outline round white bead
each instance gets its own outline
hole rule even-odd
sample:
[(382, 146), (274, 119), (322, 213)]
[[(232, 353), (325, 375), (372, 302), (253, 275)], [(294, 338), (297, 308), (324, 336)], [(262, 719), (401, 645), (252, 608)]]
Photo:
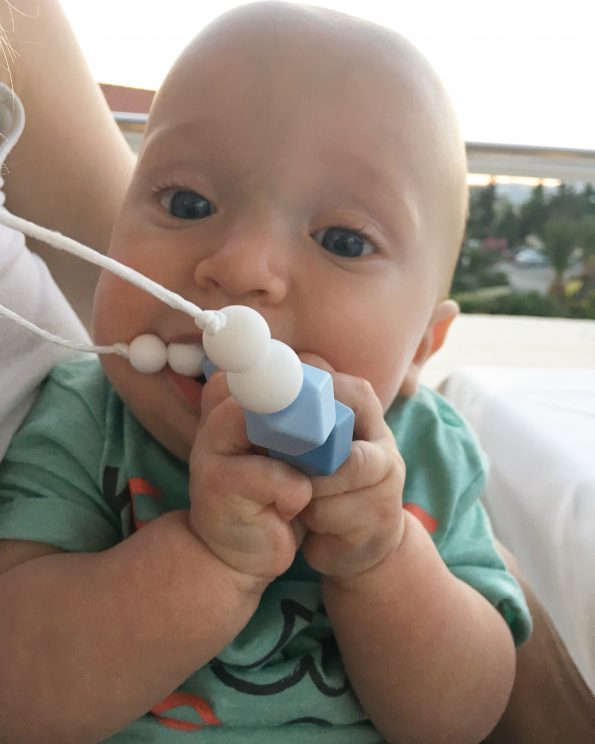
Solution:
[(187, 343), (171, 342), (167, 348), (167, 358), (170, 368), (176, 373), (190, 377), (196, 377), (200, 375), (202, 371), (202, 365), (205, 358), (205, 353), (200, 343)]
[(223, 308), (221, 312), (226, 316), (226, 323), (224, 328), (215, 334), (203, 333), (203, 343), (205, 351), (210, 360), (218, 367), (229, 372), (240, 372), (249, 369), (260, 362), (265, 355), (271, 338), (270, 330), (266, 321), (261, 314), (249, 307), (238, 305), (234, 305)]
[(232, 395), (244, 409), (257, 413), (272, 413), (282, 410), (295, 401), (302, 387), (303, 379), (303, 367), (296, 353), (288, 345), (276, 340), (271, 340), (266, 355), (259, 364), (246, 371), (227, 374), (228, 387)]
[(139, 372), (147, 374), (151, 374), (161, 371), (165, 366), (167, 362), (167, 348), (164, 342), (158, 336), (151, 334), (144, 334), (137, 337), (130, 343), (128, 352), (130, 364)]

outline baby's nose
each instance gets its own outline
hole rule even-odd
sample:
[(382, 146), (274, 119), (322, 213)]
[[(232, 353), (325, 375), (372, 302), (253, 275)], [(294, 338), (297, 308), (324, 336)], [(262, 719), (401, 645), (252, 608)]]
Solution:
[(281, 259), (284, 249), (274, 243), (274, 239), (261, 236), (233, 238), (198, 261), (195, 271), (195, 283), (204, 292), (218, 292), (230, 300), (240, 303), (247, 300), (256, 300), (264, 304), (274, 304), (281, 301), (287, 293), (287, 264)]

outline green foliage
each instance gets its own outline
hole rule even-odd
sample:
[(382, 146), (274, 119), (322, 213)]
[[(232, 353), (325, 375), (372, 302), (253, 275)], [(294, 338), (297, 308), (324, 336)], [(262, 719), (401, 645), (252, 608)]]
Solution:
[(548, 212), (543, 185), (539, 184), (532, 190), (530, 198), (521, 205), (518, 216), (518, 234), (521, 241), (525, 240), (528, 235), (533, 235), (542, 236), (544, 225), (547, 219)]
[(595, 214), (585, 214), (578, 223), (577, 232), (578, 241), (583, 251), (584, 258), (595, 255)]
[[(526, 201), (519, 205), (512, 203), (500, 194), (494, 183), (484, 187), (471, 189), (470, 208), (466, 232), (466, 243), (456, 268), (452, 286), (452, 294), (459, 302), (464, 312), (477, 312), (559, 317), (595, 318), (595, 203), (595, 189), (588, 183), (582, 190), (562, 183), (556, 190), (546, 190), (541, 184), (535, 187)], [(530, 236), (537, 236), (543, 243), (543, 250), (556, 274), (548, 297), (536, 292), (513, 292), (504, 273), (495, 270), (494, 265), (502, 256), (481, 249), (485, 238), (505, 238), (509, 247), (521, 246)], [(581, 279), (582, 289), (570, 297), (563, 278), (576, 248), (582, 249), (583, 266)], [(490, 293), (485, 288), (495, 288)]]
[(554, 191), (546, 191), (541, 183), (531, 190), (530, 197), (520, 205), (513, 205), (499, 193), (494, 183), (484, 187), (471, 189), (466, 237), (481, 240), (489, 236), (506, 238), (511, 246), (523, 243), (530, 234), (544, 239), (546, 223), (553, 219), (568, 219), (578, 224), (586, 215), (595, 217), (595, 190), (589, 183), (581, 190), (577, 190), (570, 185), (562, 184)]
[(463, 313), (474, 313), (555, 317), (562, 317), (566, 315), (566, 310), (557, 300), (550, 296), (545, 296), (537, 292), (511, 292), (505, 296), (495, 297), (466, 297), (456, 298)]
[(493, 233), (492, 230), (495, 220), (495, 208), (497, 196), (495, 184), (489, 184), (482, 188), (475, 188), (470, 191), (469, 210), (466, 232), (467, 238), (478, 239), (482, 239)]
[(471, 247), (467, 244), (463, 248), (458, 260), (453, 279), (451, 290), (454, 293), (468, 292), (483, 287), (489, 287), (505, 285), (509, 284), (507, 276), (502, 272), (496, 271), (492, 268), (498, 259), (494, 254)]
[(567, 302), (563, 303), (550, 295), (543, 295), (535, 291), (527, 292), (514, 292), (510, 291), (506, 294), (493, 292), (489, 293), (480, 291), (473, 293), (466, 293), (459, 295), (454, 295), (463, 313), (473, 313), (515, 315), (546, 317), (562, 317), (595, 320), (595, 290), (591, 290), (583, 297), (570, 298)]
[(517, 245), (521, 241), (519, 219), (517, 212), (511, 203), (505, 202), (502, 206), (495, 223), (494, 228), (494, 236), (506, 238), (509, 246)]
[(567, 218), (554, 218), (547, 221), (544, 226), (544, 251), (556, 273), (561, 276), (568, 267), (569, 262), (571, 255), (575, 248), (577, 243), (577, 226), (573, 219)]

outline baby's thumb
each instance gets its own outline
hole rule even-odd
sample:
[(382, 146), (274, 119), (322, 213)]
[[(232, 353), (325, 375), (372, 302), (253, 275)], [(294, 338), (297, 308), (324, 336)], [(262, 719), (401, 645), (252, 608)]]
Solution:
[(200, 425), (203, 425), (214, 408), (230, 395), (226, 380), (225, 372), (219, 371), (212, 375), (203, 387), (201, 401), (201, 410)]

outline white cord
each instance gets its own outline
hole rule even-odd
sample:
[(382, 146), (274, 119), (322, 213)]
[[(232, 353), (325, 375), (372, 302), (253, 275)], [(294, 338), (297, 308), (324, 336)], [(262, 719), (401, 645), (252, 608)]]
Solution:
[(36, 325), (14, 312), (0, 304), (0, 316), (13, 321), (31, 331), (43, 339), (64, 347), (79, 351), (101, 354), (104, 353), (115, 353), (128, 358), (128, 344), (122, 343), (117, 343), (110, 346), (100, 346), (75, 342), (64, 339)]
[[(193, 318), (197, 326), (210, 335), (216, 334), (225, 326), (226, 320), (225, 315), (217, 311), (204, 310), (135, 270), (116, 261), (58, 232), (47, 229), (12, 214), (4, 208), (0, 208), (0, 223), (15, 230), (46, 243), (58, 249), (66, 251), (115, 274), (125, 280), (151, 294), (169, 306), (186, 314)], [(27, 325), (20, 323), (36, 332), (44, 330), (32, 324)], [(55, 342), (64, 345), (71, 343), (63, 339)], [(14, 313), (9, 317), (15, 320)]]

